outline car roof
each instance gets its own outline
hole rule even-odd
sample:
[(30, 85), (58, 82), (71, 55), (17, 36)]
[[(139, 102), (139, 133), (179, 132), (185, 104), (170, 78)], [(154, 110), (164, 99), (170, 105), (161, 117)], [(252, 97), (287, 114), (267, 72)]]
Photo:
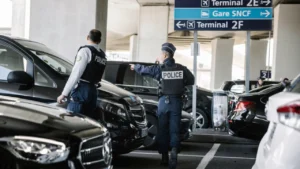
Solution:
[[(245, 80), (237, 80), (229, 81), (231, 80), (223, 82), (226, 83), (235, 83), (240, 84), (245, 83)], [(264, 82), (269, 84), (272, 83), (279, 83), (279, 81), (264, 81)], [(256, 83), (258, 81), (256, 80), (250, 80), (251, 84), (252, 82)]]
[(0, 35), (0, 38), (4, 38), (13, 40), (18, 41), (19, 40), (31, 42), (36, 43), (43, 45), (45, 45), (45, 44), (35, 41), (34, 41), (24, 38), (13, 36), (4, 35)]

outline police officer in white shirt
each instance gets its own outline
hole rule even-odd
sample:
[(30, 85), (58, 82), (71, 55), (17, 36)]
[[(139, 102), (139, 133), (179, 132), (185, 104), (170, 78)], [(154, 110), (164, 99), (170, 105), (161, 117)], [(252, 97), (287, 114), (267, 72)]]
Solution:
[(87, 37), (88, 45), (80, 47), (76, 56), (74, 66), (71, 74), (67, 82), (61, 95), (57, 99), (58, 104), (62, 104), (64, 99), (66, 99), (70, 93), (70, 102), (67, 109), (73, 113), (77, 113), (84, 114), (89, 116), (93, 113), (96, 108), (97, 102), (97, 87), (100, 87), (100, 82), (105, 69), (107, 59), (105, 53), (99, 48), (99, 44), (101, 41), (101, 31), (94, 29), (89, 32), (89, 34)]

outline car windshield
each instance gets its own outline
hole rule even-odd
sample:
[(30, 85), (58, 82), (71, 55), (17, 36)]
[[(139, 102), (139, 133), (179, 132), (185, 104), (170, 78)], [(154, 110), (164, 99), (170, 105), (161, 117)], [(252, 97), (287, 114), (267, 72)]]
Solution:
[(295, 93), (300, 93), (300, 75), (298, 75), (291, 83), (291, 84), (288, 89), (287, 91), (289, 91)]
[(28, 49), (34, 54), (37, 56), (44, 62), (48, 65), (54, 70), (59, 73), (65, 75), (70, 75), (72, 70), (73, 65), (68, 61), (54, 51), (45, 46), (45, 45), (35, 42), (23, 40), (15, 40), (19, 43)]

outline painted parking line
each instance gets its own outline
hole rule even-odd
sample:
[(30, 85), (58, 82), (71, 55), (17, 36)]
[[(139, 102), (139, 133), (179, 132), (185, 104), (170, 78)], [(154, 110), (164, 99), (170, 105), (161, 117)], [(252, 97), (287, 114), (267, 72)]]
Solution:
[[(240, 159), (251, 160), (255, 160), (255, 158), (239, 157), (223, 156), (214, 156), (214, 158), (229, 159)], [(157, 156), (161, 154), (156, 153), (152, 153), (146, 152), (134, 151), (136, 152), (132, 152), (128, 154), (145, 155), (149, 155), (153, 156), (157, 155)], [(179, 157), (191, 157), (202, 158), (206, 156), (204, 155), (196, 155), (182, 154), (178, 154)]]
[(197, 168), (198, 169), (205, 169), (206, 167), (209, 163), (214, 157), (217, 151), (221, 144), (214, 144), (210, 151), (207, 153), (201, 161)]

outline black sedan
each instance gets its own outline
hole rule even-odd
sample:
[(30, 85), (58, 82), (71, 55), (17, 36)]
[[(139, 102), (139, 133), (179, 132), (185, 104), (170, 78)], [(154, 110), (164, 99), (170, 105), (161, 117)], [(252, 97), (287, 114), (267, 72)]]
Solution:
[[(56, 102), (56, 98), (60, 95), (65, 85), (72, 70), (73, 65), (61, 56), (41, 43), (18, 38), (13, 38), (0, 35), (0, 95), (13, 96), (46, 103), (51, 103)], [(96, 111), (91, 118), (95, 119), (107, 127), (111, 134), (113, 148), (113, 152), (117, 154), (127, 153), (143, 145), (144, 140), (147, 135), (146, 116), (144, 108), (141, 102), (142, 99), (127, 91), (107, 82), (101, 82), (101, 86), (98, 90), (98, 106)]]
[[(144, 102), (144, 106), (146, 110), (147, 126), (149, 128), (148, 132), (148, 136), (146, 138), (144, 142), (144, 146), (147, 148), (154, 148), (156, 144), (156, 138), (158, 127), (158, 119), (157, 114), (156, 116), (158, 102), (153, 100), (149, 100), (145, 99)], [(191, 137), (191, 131), (190, 129), (192, 125), (194, 120), (190, 114), (184, 111), (182, 111), (181, 125), (180, 136), (181, 141), (187, 140), (187, 139)]]
[(265, 106), (270, 96), (278, 93), (284, 90), (284, 86), (282, 84), (278, 84), (273, 86), (256, 93), (252, 93), (239, 95), (236, 96), (235, 105), (235, 109), (231, 111), (228, 117), (229, 133), (232, 135), (254, 139), (261, 139), (266, 132), (268, 127), (269, 122), (267, 121), (265, 111)]
[(7, 97), (0, 96), (0, 158), (0, 169), (75, 169), (87, 169), (91, 168), (106, 169), (112, 169), (111, 163), (112, 159), (112, 150), (110, 134), (106, 128), (97, 122), (84, 116), (75, 115), (67, 112), (63, 109), (61, 109), (37, 102), (30, 101), (17, 98)]
[[(126, 90), (136, 94), (144, 99), (149, 99), (157, 101), (158, 99), (157, 94), (157, 90), (158, 82), (154, 79), (150, 77), (138, 75), (135, 71), (131, 71), (129, 64), (141, 64), (149, 66), (155, 65), (151, 63), (135, 62), (126, 62), (108, 61), (106, 68), (106, 72), (104, 76), (106, 80)], [(197, 108), (196, 115), (197, 119), (196, 128), (207, 128), (211, 126), (211, 106), (212, 92), (203, 88), (197, 87)], [(185, 93), (186, 99), (183, 106), (183, 110), (191, 114), (192, 114), (192, 86), (188, 86)]]
[[(245, 92), (245, 81), (243, 80), (235, 80), (233, 81), (226, 81), (221, 85), (220, 89), (224, 91), (229, 91), (237, 94), (241, 94)], [(254, 90), (256, 87), (257, 81), (251, 80), (249, 83), (249, 91)], [(264, 83), (263, 87), (265, 86), (272, 85), (280, 83), (279, 81), (264, 81)]]

